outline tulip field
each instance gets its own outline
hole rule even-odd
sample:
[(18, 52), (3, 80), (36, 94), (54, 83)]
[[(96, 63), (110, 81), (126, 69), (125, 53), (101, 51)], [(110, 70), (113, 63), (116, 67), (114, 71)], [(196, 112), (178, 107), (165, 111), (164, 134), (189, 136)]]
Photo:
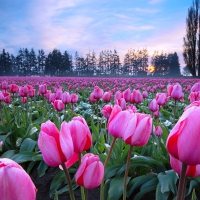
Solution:
[(58, 77), (0, 77), (0, 181), (0, 192), (3, 200), (34, 200), (39, 192), (29, 176), (32, 170), (37, 168), (38, 177), (43, 177), (49, 168), (59, 168), (58, 173), (53, 177), (49, 190), (49, 198), (57, 200), (62, 194), (69, 194), (71, 200), (75, 200), (74, 190), (80, 188), (81, 200), (88, 200), (88, 190), (99, 187), (100, 193), (99, 200), (124, 200), (128, 199), (139, 200), (149, 193), (154, 193), (157, 200), (178, 200), (199, 198), (200, 189), (200, 79), (188, 78), (165, 79), (161, 78), (112, 78)]

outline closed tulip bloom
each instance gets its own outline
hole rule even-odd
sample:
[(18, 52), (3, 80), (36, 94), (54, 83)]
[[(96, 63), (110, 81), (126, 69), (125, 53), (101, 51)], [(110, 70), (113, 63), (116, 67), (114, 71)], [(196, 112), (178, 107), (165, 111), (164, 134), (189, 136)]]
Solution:
[(84, 118), (80, 117), (75, 117), (68, 123), (71, 134), (72, 139), (74, 147), (74, 152), (76, 153), (80, 153), (89, 149), (92, 143), (92, 138), (91, 133), (87, 124)]
[(129, 87), (128, 89), (123, 92), (123, 98), (124, 98), (126, 102), (131, 102), (131, 91)]
[(1, 158), (0, 161), (0, 186), (1, 200), (35, 200), (36, 198), (36, 189), (31, 179), (24, 169), (18, 164), (12, 160), (7, 158)]
[(157, 103), (156, 99), (154, 99), (150, 102), (149, 106), (149, 110), (152, 112), (156, 112), (159, 108), (158, 104)]
[(181, 85), (178, 83), (177, 83), (173, 85), (168, 85), (167, 87), (168, 95), (172, 98), (176, 100), (181, 100), (183, 98), (184, 94), (183, 94)]
[(148, 96), (148, 95), (147, 91), (143, 91), (142, 96), (144, 97), (142, 98), (147, 98)]
[(200, 90), (200, 82), (198, 82), (194, 84), (191, 89), (191, 92), (199, 92)]
[(26, 94), (24, 87), (20, 87), (19, 90), (18, 96), (22, 97), (26, 97), (27, 96), (27, 92)]
[(34, 89), (32, 89), (28, 91), (28, 96), (31, 98), (33, 98), (35, 95), (36, 90)]
[(105, 92), (102, 97), (102, 100), (105, 102), (110, 102), (112, 96), (111, 92)]
[(4, 101), (4, 96), (2, 91), (0, 91), (0, 101)]
[(119, 105), (122, 109), (122, 110), (126, 110), (126, 102), (124, 98), (120, 98), (122, 99), (115, 100), (115, 104)]
[(55, 100), (55, 93), (51, 93), (49, 96), (49, 102), (53, 103)]
[(39, 148), (42, 153), (43, 158), (46, 164), (53, 167), (56, 167), (65, 162), (71, 158), (74, 152), (73, 142), (71, 137), (71, 133), (68, 124), (64, 121), (63, 123), (62, 121), (60, 132), (59, 131), (55, 125), (55, 124), (48, 120), (47, 122), (43, 123), (42, 122), (41, 129), (39, 135), (38, 144)]
[[(196, 177), (200, 176), (200, 164), (192, 166), (188, 165), (187, 168), (186, 173), (186, 177)], [(175, 158), (170, 155), (170, 162), (172, 169), (178, 173), (180, 176), (182, 167), (182, 162)]]
[(139, 90), (135, 90), (134, 88), (132, 95), (131, 93), (131, 102), (136, 103), (137, 103), (137, 104), (142, 102), (143, 98), (143, 97)]
[(200, 92), (191, 92), (188, 97), (188, 99), (190, 102), (191, 103), (195, 101), (199, 101), (200, 99)]
[(150, 136), (152, 129), (152, 119), (150, 116), (150, 115), (138, 113), (135, 113), (135, 114), (129, 117), (125, 123), (126, 123), (122, 137), (125, 143), (134, 146), (142, 146), (146, 145)]
[(161, 127), (159, 126), (157, 126), (154, 131), (154, 134), (157, 136), (161, 136), (163, 132)]
[(98, 101), (103, 95), (103, 90), (97, 86), (95, 86), (94, 89), (93, 94), (94, 92), (94, 99), (95, 97)]
[(200, 107), (193, 106), (184, 111), (184, 112), (176, 124), (171, 131), (168, 137), (166, 144), (167, 149), (170, 154), (175, 158), (188, 165), (195, 165), (200, 164), (200, 144), (199, 146), (200, 134), (199, 132), (200, 128), (200, 124), (199, 120), (200, 116)]
[(62, 91), (63, 90), (60, 89), (56, 90), (55, 97), (56, 100), (61, 100), (62, 98)]
[(14, 84), (10, 84), (10, 92), (12, 93), (16, 93), (19, 89), (18, 85)]
[(3, 81), (1, 85), (2, 89), (5, 90), (9, 89), (9, 86), (7, 81)]
[(92, 189), (99, 186), (100, 185), (104, 175), (104, 167), (101, 161), (100, 160), (98, 155), (95, 155), (91, 153), (88, 153), (83, 156), (83, 157), (80, 165), (75, 175), (75, 180), (77, 184), (77, 185), (85, 187), (87, 189)]
[(98, 101), (95, 97), (93, 92), (92, 92), (89, 97), (89, 101), (92, 103), (94, 103)]
[(71, 103), (76, 103), (78, 100), (78, 95), (74, 93), (72, 93), (71, 96)]
[(28, 102), (27, 97), (21, 97), (21, 101), (24, 105), (25, 104)]
[(106, 105), (102, 108), (101, 112), (105, 118), (109, 119), (110, 116), (112, 111), (113, 107), (112, 105)]
[(114, 100), (118, 100), (122, 98), (123, 98), (123, 94), (119, 91), (117, 91), (115, 95)]
[(62, 102), (65, 104), (69, 104), (71, 101), (71, 97), (69, 93), (68, 92), (64, 92), (62, 95)]
[(4, 97), (4, 102), (6, 103), (10, 103), (11, 101), (10, 93), (9, 92), (5, 92), (3, 93)]
[(121, 138), (126, 130), (127, 129), (127, 125), (132, 118), (133, 118), (135, 114), (134, 113), (127, 110), (121, 111), (122, 110), (115, 106), (114, 106), (113, 110), (109, 119), (107, 127), (108, 132), (113, 136), (117, 138)]
[(62, 111), (65, 107), (64, 102), (63, 104), (62, 100), (55, 100), (53, 103), (53, 105), (54, 109), (58, 111)]
[(39, 93), (43, 95), (47, 92), (47, 85), (45, 84), (41, 84), (43, 85), (39, 85)]
[(164, 106), (167, 102), (168, 101), (168, 97), (166, 93), (157, 93), (156, 96), (156, 98), (155, 98), (157, 102), (158, 105), (160, 106)]

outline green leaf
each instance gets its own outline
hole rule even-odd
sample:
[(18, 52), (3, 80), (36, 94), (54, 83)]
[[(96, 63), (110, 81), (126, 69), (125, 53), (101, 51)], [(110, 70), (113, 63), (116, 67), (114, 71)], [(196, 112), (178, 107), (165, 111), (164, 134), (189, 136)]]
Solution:
[(167, 192), (163, 193), (161, 191), (161, 185), (159, 182), (156, 189), (156, 200), (168, 200), (168, 197), (170, 193), (171, 192)]
[(54, 200), (58, 200), (58, 191), (55, 191), (54, 198)]
[(19, 152), (19, 153), (14, 155), (12, 158), (12, 160), (13, 160), (18, 163), (24, 163), (22, 162), (32, 161), (32, 157), (34, 154), (34, 152), (26, 151), (22, 151), (24, 152)]
[(168, 181), (168, 177), (163, 173), (159, 173), (158, 175), (158, 179), (161, 186), (161, 192), (163, 193), (171, 191), (170, 190), (169, 182)]
[(38, 174), (40, 178), (41, 177), (45, 174), (46, 169), (47, 171), (48, 165), (43, 161), (41, 161), (37, 169), (38, 170)]
[(108, 200), (106, 199), (108, 199), (108, 193), (110, 185), (111, 179), (107, 179), (105, 182), (104, 187), (104, 199)]
[(38, 154), (32, 157), (33, 162), (34, 161), (39, 161), (43, 160), (43, 158), (42, 154)]
[(60, 171), (59, 171), (53, 179), (51, 183), (49, 193), (50, 197), (53, 195), (54, 191), (58, 190), (59, 188), (66, 180), (65, 174), (63, 170), (62, 170)]
[(25, 151), (33, 151), (37, 143), (37, 142), (29, 138), (26, 138), (22, 143), (20, 147), (20, 152)]
[(38, 162), (31, 161), (33, 162), (29, 162), (31, 163), (29, 164), (27, 169), (27, 173), (30, 174), (30, 173), (33, 168), (37, 163)]
[(175, 196), (177, 193), (177, 189), (176, 184), (178, 180), (178, 177), (174, 170), (167, 170), (169, 171), (165, 171), (165, 172), (167, 176), (170, 188), (170, 189), (174, 194)]
[(10, 158), (10, 159), (15, 155), (16, 151), (14, 150), (9, 150), (7, 151), (1, 155), (1, 158)]
[[(108, 193), (108, 200), (118, 200), (121, 196), (123, 194), (123, 190), (124, 176), (120, 176), (122, 177), (115, 177), (111, 180), (110, 185), (110, 186)], [(125, 183), (128, 183), (130, 181), (130, 177), (127, 177), (127, 182)]]
[(135, 178), (130, 181), (127, 188), (127, 196), (129, 197), (133, 192), (135, 190), (142, 185), (149, 181), (153, 179), (155, 179), (156, 175), (150, 174), (146, 174), (148, 175), (143, 175)]
[(106, 168), (105, 175), (104, 174), (105, 179), (108, 179), (116, 175), (118, 171), (122, 166), (121, 164), (116, 164), (118, 165), (113, 165)]
[(191, 193), (194, 188), (198, 188), (199, 186), (197, 182), (198, 181), (192, 180), (191, 179), (189, 187), (186, 192), (186, 195), (184, 196), (187, 196)]

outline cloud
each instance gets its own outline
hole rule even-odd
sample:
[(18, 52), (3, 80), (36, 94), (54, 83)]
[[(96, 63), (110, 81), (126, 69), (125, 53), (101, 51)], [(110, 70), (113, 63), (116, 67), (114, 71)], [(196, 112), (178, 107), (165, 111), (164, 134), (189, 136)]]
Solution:
[(115, 14), (113, 15), (123, 19), (129, 19), (131, 18), (127, 16), (122, 14)]
[(141, 8), (137, 7), (139, 8), (136, 8), (132, 9), (139, 13), (148, 14), (146, 13), (152, 14), (154, 14), (160, 12), (162, 11), (159, 9), (145, 8), (147, 9)]

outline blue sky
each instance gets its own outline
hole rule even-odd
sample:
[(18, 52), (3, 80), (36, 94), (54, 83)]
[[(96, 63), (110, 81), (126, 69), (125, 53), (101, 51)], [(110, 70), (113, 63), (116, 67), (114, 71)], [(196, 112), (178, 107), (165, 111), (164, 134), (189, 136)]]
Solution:
[(129, 49), (141, 49), (146, 47), (151, 55), (155, 50), (167, 52), (177, 52), (179, 56), (181, 66), (185, 66), (182, 56), (183, 37), (185, 36), (185, 25), (188, 9), (192, 4), (192, 0), (100, 0), (11, 0), (0, 0), (0, 49), (4, 48), (15, 56), (20, 48), (33, 48), (36, 52), (40, 49), (44, 49), (46, 54), (56, 48), (62, 52), (66, 50), (73, 56), (76, 50), (84, 57), (89, 52), (96, 51), (97, 57), (102, 50), (117, 50), (122, 62), (125, 55)]

